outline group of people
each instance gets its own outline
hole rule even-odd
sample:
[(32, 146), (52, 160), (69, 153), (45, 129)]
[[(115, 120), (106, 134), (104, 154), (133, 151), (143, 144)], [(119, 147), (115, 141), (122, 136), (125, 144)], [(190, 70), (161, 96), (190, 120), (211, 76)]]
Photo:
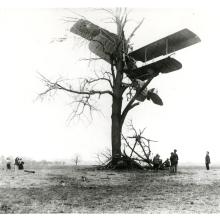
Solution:
[[(175, 148), (173, 152), (171, 152), (170, 160), (168, 157), (164, 163), (163, 163), (161, 158), (160, 160), (160, 155), (158, 154), (157, 153), (153, 159), (153, 167), (155, 171), (157, 171), (161, 168), (169, 168), (171, 173), (177, 173), (177, 169), (179, 157), (178, 156), (177, 151)], [(15, 159), (14, 166), (17, 167), (18, 170), (23, 170), (24, 168), (24, 160), (23, 162), (22, 158), (16, 157)], [(210, 168), (209, 166), (211, 162), (208, 150), (205, 157), (205, 161), (206, 169), (209, 170)], [(8, 156), (6, 159), (6, 168), (7, 170), (11, 170), (12, 166), (11, 165), (11, 160)]]
[(160, 159), (160, 155), (158, 154), (157, 153), (153, 159), (153, 167), (155, 171), (158, 171), (160, 167), (161, 168), (169, 168), (171, 173), (177, 173), (177, 169), (179, 157), (178, 156), (177, 151), (175, 148), (173, 152), (171, 152), (170, 160), (168, 157), (167, 160), (163, 163), (162, 164), (162, 159)]
[[(22, 158), (16, 157), (15, 159), (14, 166), (17, 167), (18, 170), (23, 170), (24, 168), (24, 160), (23, 162)], [(6, 168), (7, 170), (11, 170), (12, 166), (11, 164), (12, 164), (11, 160), (8, 156), (6, 159)]]
[[(153, 166), (154, 170), (158, 171), (160, 167), (161, 168), (169, 168), (171, 173), (177, 173), (177, 169), (179, 157), (178, 156), (177, 151), (175, 148), (174, 150), (171, 154), (170, 158), (167, 158), (165, 162), (163, 164), (159, 154), (155, 154), (157, 155), (153, 158)], [(205, 160), (206, 169), (209, 170), (210, 168), (209, 166), (211, 162), (208, 150), (206, 153)]]

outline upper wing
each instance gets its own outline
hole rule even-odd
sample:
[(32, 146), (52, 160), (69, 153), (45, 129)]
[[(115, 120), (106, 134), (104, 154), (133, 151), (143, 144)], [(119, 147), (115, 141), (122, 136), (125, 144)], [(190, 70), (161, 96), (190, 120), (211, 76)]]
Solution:
[(135, 69), (132, 70), (131, 73), (126, 72), (129, 78), (133, 79), (137, 79), (144, 80), (148, 79), (154, 75), (161, 73), (167, 73), (178, 70), (182, 68), (182, 64), (180, 62), (173, 58), (169, 57), (166, 58), (153, 63), (143, 66), (139, 68)]
[(162, 55), (166, 55), (174, 52), (179, 50), (197, 43), (201, 41), (199, 37), (188, 29), (184, 29), (177, 32), (159, 40), (152, 43), (128, 54), (132, 57), (137, 61), (140, 61), (145, 62)]

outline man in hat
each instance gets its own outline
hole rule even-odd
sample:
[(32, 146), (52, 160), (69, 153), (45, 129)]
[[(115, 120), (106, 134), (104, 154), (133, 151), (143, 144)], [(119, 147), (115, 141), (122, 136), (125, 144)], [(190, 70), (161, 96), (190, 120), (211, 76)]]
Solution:
[(206, 170), (207, 168), (207, 170), (211, 169), (209, 167), (210, 162), (211, 164), (210, 158), (208, 150), (205, 157)]
[(174, 152), (171, 152), (170, 161), (170, 165), (171, 163), (170, 168), (170, 172), (173, 173), (174, 173)]
[(174, 149), (173, 158), (173, 164), (174, 168), (173, 166), (174, 173), (177, 173), (178, 160), (179, 160), (178, 156), (177, 151), (178, 150)]
[(156, 155), (153, 159), (154, 170), (157, 171), (159, 170), (160, 160), (160, 156), (161, 155), (157, 154)]

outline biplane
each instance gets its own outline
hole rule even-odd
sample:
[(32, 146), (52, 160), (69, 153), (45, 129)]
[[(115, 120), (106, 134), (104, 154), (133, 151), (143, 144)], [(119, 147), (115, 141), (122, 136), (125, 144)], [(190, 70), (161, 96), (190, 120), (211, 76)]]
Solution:
[[(177, 60), (171, 57), (172, 53), (197, 43), (201, 41), (199, 37), (194, 33), (187, 29), (184, 29), (172, 34), (131, 52), (125, 51), (125, 66), (124, 71), (128, 77), (132, 82), (136, 81), (136, 90), (140, 89), (144, 81), (156, 76), (161, 73), (163, 74), (171, 72), (178, 70), (182, 68), (182, 64)], [(89, 41), (89, 50), (97, 56), (109, 63), (111, 63), (110, 57), (114, 54), (117, 49), (118, 45), (117, 43), (119, 39), (117, 35), (106, 30), (98, 26), (87, 20), (83, 19), (79, 19), (72, 27), (70, 30), (71, 32), (80, 36)], [(152, 100), (155, 104), (164, 105), (161, 99), (158, 95), (155, 89), (149, 89), (151, 90), (144, 89), (141, 94), (141, 95), (137, 97), (137, 101), (144, 101), (146, 98)], [(140, 67), (137, 67), (136, 62), (140, 61), (144, 64)], [(155, 58), (159, 59), (154, 62)]]

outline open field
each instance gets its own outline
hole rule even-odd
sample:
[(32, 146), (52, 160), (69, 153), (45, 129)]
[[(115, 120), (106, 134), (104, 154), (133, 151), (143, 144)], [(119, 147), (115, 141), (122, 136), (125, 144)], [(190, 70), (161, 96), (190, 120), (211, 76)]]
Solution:
[[(220, 213), (220, 168), (212, 168), (209, 172), (202, 167), (181, 167), (176, 175), (170, 175), (168, 171), (160, 171), (156, 173), (152, 171), (125, 171), (121, 172), (96, 170), (91, 167), (80, 167), (76, 168), (64, 166), (58, 167), (50, 167), (43, 169), (36, 169), (36, 174), (27, 173), (20, 171), (13, 171), (7, 172), (4, 170), (0, 170), (0, 213)], [(86, 177), (85, 181), (82, 180), (82, 176)]]

